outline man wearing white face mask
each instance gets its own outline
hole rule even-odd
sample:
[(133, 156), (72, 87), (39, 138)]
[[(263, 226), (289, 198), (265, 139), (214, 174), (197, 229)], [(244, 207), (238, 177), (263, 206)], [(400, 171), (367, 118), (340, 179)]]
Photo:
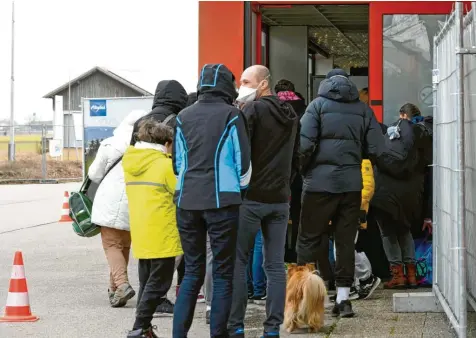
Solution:
[(297, 155), (299, 147), (299, 118), (289, 103), (282, 101), (271, 92), (271, 77), (268, 69), (264, 66), (256, 65), (245, 70), (241, 77), (241, 84), (237, 101), (247, 119), (251, 143), (251, 159), (253, 170), (246, 197), (240, 208), (240, 219), (239, 223), (234, 276), (233, 303), (228, 325), (230, 337), (244, 337), (244, 320), (247, 302), (246, 266), (256, 235), (261, 227), (264, 245), (264, 267), (267, 278), (266, 319), (264, 323), (264, 337), (279, 337), (279, 327), (283, 323), (286, 279), (284, 265), (285, 242), (289, 213), (290, 183), (298, 170), (299, 160)]

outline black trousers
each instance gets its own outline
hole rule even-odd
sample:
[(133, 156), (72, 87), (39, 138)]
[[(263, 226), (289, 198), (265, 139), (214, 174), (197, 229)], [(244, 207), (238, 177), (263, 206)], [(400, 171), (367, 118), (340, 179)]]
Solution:
[(296, 246), (297, 242), (298, 232), (300, 220), (301, 206), (302, 189), (303, 181), (301, 175), (296, 175), (295, 179), (291, 185), (291, 193), (290, 214), (290, 218), (292, 222), (291, 228), (290, 230), (288, 226), (288, 234), (291, 229), (291, 236), (287, 235), (286, 240), (285, 262), (295, 263), (297, 260)]
[(173, 278), (175, 263), (175, 257), (169, 257), (171, 258), (151, 259), (139, 259), (138, 266), (139, 279), (140, 287), (138, 297), (138, 302), (136, 312), (136, 318), (133, 329), (146, 329), (150, 327), (154, 312), (159, 304), (161, 303), (162, 299), (167, 293), (171, 286)]
[(361, 200), (361, 191), (336, 194), (321, 192), (304, 192), (302, 196), (301, 219), (297, 244), (298, 264), (313, 263), (317, 261), (321, 276), (326, 282), (331, 279), (332, 273), (329, 258), (329, 235), (333, 233), (336, 247), (335, 281), (337, 287), (351, 287), (354, 281), (355, 259), (355, 237), (358, 230)]

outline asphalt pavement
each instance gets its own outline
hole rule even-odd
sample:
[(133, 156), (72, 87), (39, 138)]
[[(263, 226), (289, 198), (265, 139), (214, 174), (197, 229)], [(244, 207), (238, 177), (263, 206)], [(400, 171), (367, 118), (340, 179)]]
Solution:
[[(0, 186), (0, 307), (2, 314), (7, 295), (14, 253), (20, 249), (23, 253), (32, 312), (41, 319), (33, 323), (0, 324), (0, 338), (30, 337), (35, 338), (113, 338), (124, 337), (133, 324), (135, 300), (134, 297), (125, 308), (110, 309), (107, 295), (108, 279), (108, 268), (99, 237), (88, 239), (79, 237), (72, 231), (70, 223), (58, 223), (65, 190), (72, 191), (80, 186), (76, 183), (69, 184)], [(282, 337), (429, 337), (433, 338), (453, 337), (451, 329), (444, 314), (394, 314), (391, 310), (391, 292), (378, 290), (373, 300), (353, 302), (358, 316), (352, 319), (333, 320), (328, 312), (324, 329), (315, 335), (305, 332), (289, 335), (283, 332)], [(248, 307), (246, 329), (247, 338), (261, 337), (264, 317), (264, 307), (252, 304)], [(189, 337), (198, 338), (209, 337), (208, 327), (205, 323), (205, 304), (198, 304), (194, 321)], [(159, 337), (171, 337), (172, 317), (155, 319), (153, 324), (157, 325)], [(132, 260), (129, 269), (131, 283), (137, 291), (138, 286), (136, 261)], [(474, 330), (475, 317), (471, 315), (468, 325)], [(174, 286), (168, 296), (175, 301)], [(471, 331), (470, 337), (476, 337), (476, 331)]]

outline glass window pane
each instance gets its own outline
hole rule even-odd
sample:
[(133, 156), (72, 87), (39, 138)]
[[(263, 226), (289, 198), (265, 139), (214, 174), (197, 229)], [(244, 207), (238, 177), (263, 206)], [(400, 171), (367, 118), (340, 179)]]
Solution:
[(423, 115), (432, 115), (432, 79), (433, 57), (433, 36), (437, 34), (446, 19), (446, 15), (384, 15), (383, 21), (383, 119), (385, 124), (391, 124), (398, 119), (400, 106), (408, 102), (413, 103), (419, 107)]

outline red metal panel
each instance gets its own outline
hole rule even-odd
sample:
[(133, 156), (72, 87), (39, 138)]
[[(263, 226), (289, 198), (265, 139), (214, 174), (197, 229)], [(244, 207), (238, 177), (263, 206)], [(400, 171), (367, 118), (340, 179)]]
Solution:
[(199, 61), (198, 68), (200, 72), (203, 65), (209, 63), (223, 63), (234, 73), (235, 78), (239, 79), (243, 71), (244, 59), (244, 1), (199, 1)]
[(371, 2), (369, 12), (369, 100), (377, 118), (380, 122), (383, 121), (383, 107), (382, 103), (383, 99), (383, 16), (389, 14), (449, 14), (453, 8), (454, 2), (447, 1), (443, 2), (410, 2), (396, 1), (386, 2)]

